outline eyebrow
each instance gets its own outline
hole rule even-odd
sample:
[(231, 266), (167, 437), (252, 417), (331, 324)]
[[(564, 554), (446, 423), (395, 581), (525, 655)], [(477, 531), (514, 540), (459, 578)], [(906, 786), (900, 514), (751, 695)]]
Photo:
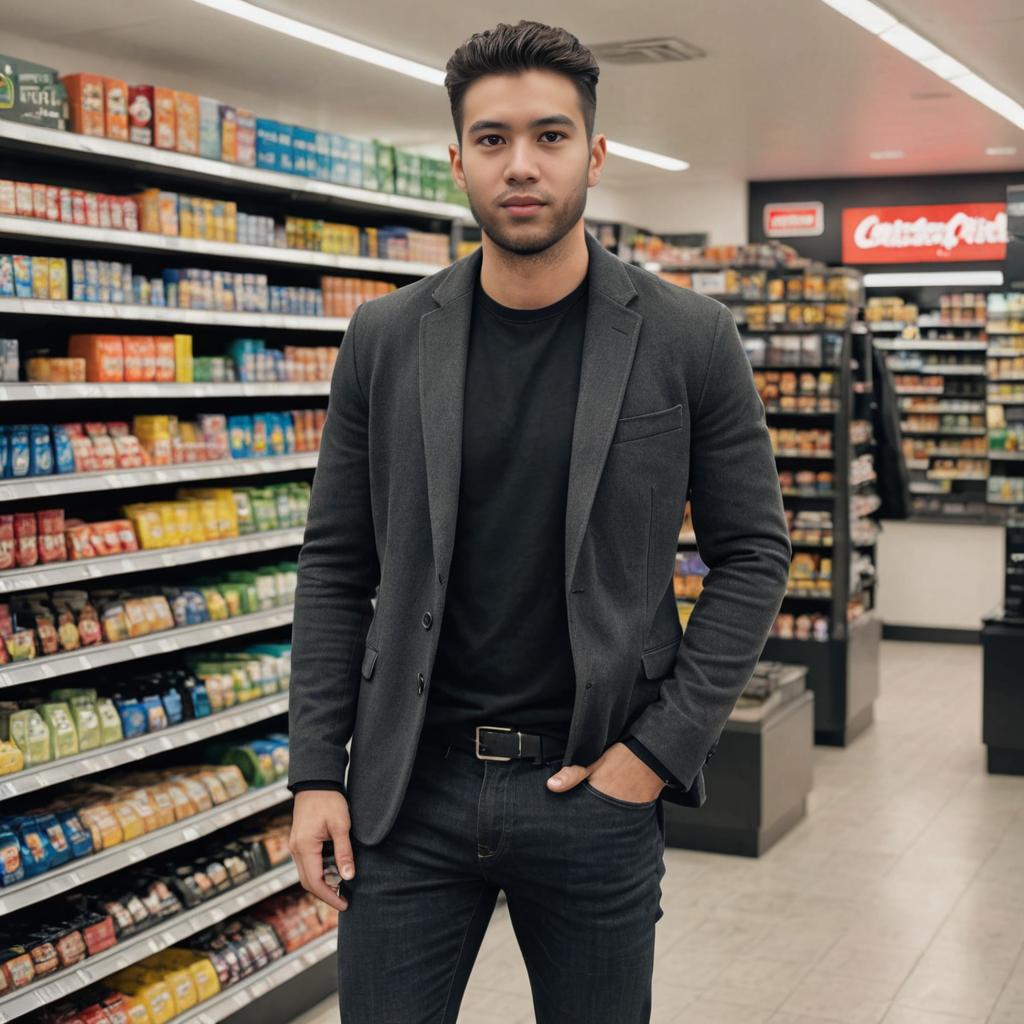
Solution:
[[(576, 129), (576, 123), (566, 115), (552, 115), (535, 119), (527, 125), (527, 129), (535, 129), (540, 127), (556, 125)], [(484, 130), (499, 130), (512, 131), (512, 126), (505, 122), (486, 120), (480, 120), (473, 123), (468, 129), (468, 133), (472, 134)]]

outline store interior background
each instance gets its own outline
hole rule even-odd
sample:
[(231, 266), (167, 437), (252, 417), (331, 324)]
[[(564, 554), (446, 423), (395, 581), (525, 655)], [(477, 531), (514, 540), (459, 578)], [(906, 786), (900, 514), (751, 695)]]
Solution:
[[(763, 3), (645, 2), (628, 11), (613, 3), (518, 4), (513, 15), (506, 3), (438, 6), (399, 2), (352, 6), (307, 0), (274, 5), (275, 11), (440, 68), (455, 43), (483, 27), (519, 16), (559, 22), (577, 31), (588, 45), (629, 40), (680, 39), (706, 54), (684, 62), (601, 65), (597, 128), (616, 140), (686, 160), (691, 168), (676, 174), (611, 156), (600, 186), (589, 193), (587, 219), (634, 225), (658, 234), (706, 234), (710, 245), (753, 241), (760, 211), (750, 206), (750, 182), (798, 182), (796, 189), (778, 188), (776, 199), (819, 199), (821, 183), (858, 178), (858, 205), (988, 201), (1012, 180), (1024, 180), (1024, 148), (1018, 128), (817, 0)], [(4, 48), (62, 69), (102, 67), (128, 81), (165, 81), (277, 119), (368, 137), (382, 137), (405, 149), (444, 158), (451, 131), (442, 89), (311, 45), (188, 1), (140, 0), (127, 9), (116, 0), (95, 4), (52, 0), (11, 13), (5, 26)], [(886, 625), (978, 632), (982, 617), (999, 605), (1002, 596), (1003, 530), (997, 525), (890, 523), (879, 540), (877, 606)], [(1012, 96), (1021, 94), (1019, 6), (1012, 0), (967, 4), (954, 0), (893, 0), (888, 9)], [(905, 182), (923, 175), (944, 177), (941, 182)], [(902, 158), (877, 159), (895, 150)]]
[[(1024, 122), (1016, 126), (817, 0), (645, 0), (637, 5), (585, 0), (421, 4), (395, 0), (360, 5), (332, 0), (261, 0), (261, 6), (439, 69), (457, 44), (479, 29), (523, 17), (566, 26), (589, 45), (639, 40), (676, 40), (696, 48), (690, 59), (636, 63), (601, 59), (597, 129), (617, 141), (686, 160), (690, 168), (677, 174), (610, 155), (601, 184), (589, 196), (586, 219), (661, 236), (700, 236), (708, 246), (764, 241), (764, 207), (775, 202), (823, 203), (824, 229), (820, 237), (778, 239), (832, 265), (842, 264), (841, 216), (843, 208), (1005, 202), (1008, 186), (1024, 184)], [(445, 159), (453, 131), (443, 88), (345, 57), (189, 0), (49, 0), (6, 11), (1, 51), (68, 72), (87, 71), (182, 89), (286, 122), (388, 142), (408, 151)], [(884, 522), (876, 551), (878, 583), (873, 601), (887, 638), (958, 644), (948, 671), (980, 681), (982, 622), (1004, 602), (1007, 527), (999, 518), (926, 517)], [(885, 0), (885, 8), (1019, 102), (1024, 102), (1024, 10), (1018, 0)], [(986, 771), (980, 716), (970, 704), (969, 751), (950, 723), (960, 712), (957, 687), (942, 679), (927, 710), (907, 698), (899, 713), (934, 723), (936, 750), (907, 733), (919, 775), (927, 757), (938, 774), (949, 757), (976, 758), (976, 774)], [(854, 744), (815, 763), (815, 792), (834, 800), (841, 756), (847, 771), (865, 773), (869, 755)], [(863, 266), (864, 271), (1002, 271), (1002, 262)], [(264, 1018), (283, 1021), (300, 994), (286, 988), (264, 999)], [(915, 673), (915, 644), (888, 645), (900, 672)], [(895, 784), (910, 771), (891, 750), (873, 769), (891, 773)], [(938, 295), (909, 287), (877, 291), (926, 302)], [(940, 1021), (942, 1007), (937, 999), (921, 1023)], [(894, 1014), (885, 1021), (917, 1024), (917, 1017)], [(998, 290), (963, 284), (945, 291)], [(909, 809), (893, 804), (890, 825)], [(914, 693), (931, 696), (923, 677)], [(865, 795), (864, 818), (877, 818)], [(869, 1020), (853, 1013), (828, 1020)]]

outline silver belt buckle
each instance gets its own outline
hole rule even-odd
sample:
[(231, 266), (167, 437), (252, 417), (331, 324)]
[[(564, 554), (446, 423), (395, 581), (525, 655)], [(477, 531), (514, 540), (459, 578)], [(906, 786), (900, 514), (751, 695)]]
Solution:
[[(513, 732), (514, 730), (510, 727), (499, 727), (477, 726), (475, 730), (475, 756), (479, 759), (487, 761), (495, 761), (508, 762), (514, 758), (508, 756), (484, 755), (480, 753), (480, 733), (482, 728), (490, 731)], [(521, 733), (519, 733), (519, 752), (521, 755)]]

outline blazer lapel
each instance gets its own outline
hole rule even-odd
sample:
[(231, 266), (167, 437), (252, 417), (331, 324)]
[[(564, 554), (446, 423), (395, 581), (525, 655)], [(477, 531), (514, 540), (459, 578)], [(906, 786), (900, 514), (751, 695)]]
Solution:
[(570, 462), (565, 524), (566, 591), (570, 587), (598, 484), (617, 423), (635, 352), (642, 316), (625, 305), (637, 293), (622, 262), (587, 233), (586, 237), (590, 255), (588, 312)]
[(465, 376), (474, 289), (483, 252), (479, 249), (453, 265), (434, 290), (433, 296), (439, 307), (421, 317), (419, 336), (419, 394), (433, 550), (437, 572), (447, 573), (453, 551), (460, 485)]

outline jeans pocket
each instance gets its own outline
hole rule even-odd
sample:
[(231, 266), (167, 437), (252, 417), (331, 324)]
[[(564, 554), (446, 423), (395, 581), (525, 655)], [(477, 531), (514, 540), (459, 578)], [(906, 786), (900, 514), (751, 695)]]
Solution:
[(638, 810), (642, 810), (654, 808), (658, 801), (657, 797), (649, 801), (643, 802), (637, 802), (624, 800), (599, 790), (595, 787), (587, 780), (583, 780), (582, 784), (585, 791), (599, 799), (614, 806), (629, 809)]

